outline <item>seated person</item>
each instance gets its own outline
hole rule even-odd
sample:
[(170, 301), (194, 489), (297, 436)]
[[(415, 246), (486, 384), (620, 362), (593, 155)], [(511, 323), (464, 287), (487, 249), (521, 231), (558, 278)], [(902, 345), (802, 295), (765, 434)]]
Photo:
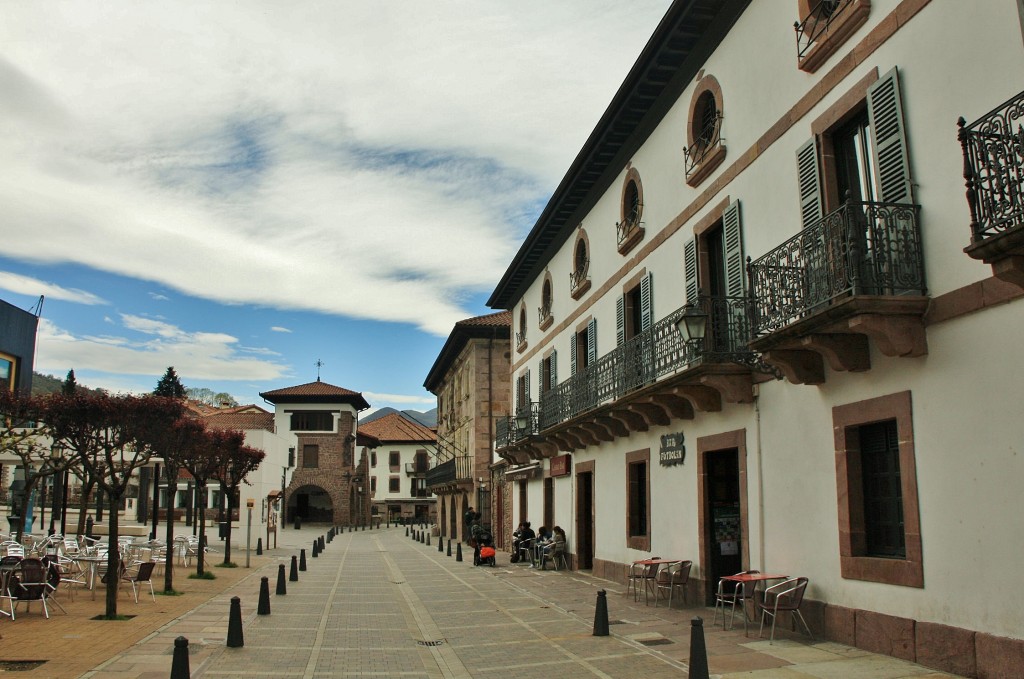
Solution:
[(542, 526), (539, 530), (536, 539), (533, 544), (531, 563), (531, 568), (538, 567), (543, 550), (552, 540), (552, 533), (548, 530), (546, 526)]
[(519, 537), (519, 549), (532, 549), (532, 544), (536, 537), (535, 533), (531, 527), (531, 523), (528, 521), (523, 522)]
[(553, 529), (552, 539), (541, 549), (539, 561), (542, 567), (544, 560), (544, 556), (549, 554), (553, 555), (564, 554), (566, 546), (566, 535), (563, 529), (556, 525)]

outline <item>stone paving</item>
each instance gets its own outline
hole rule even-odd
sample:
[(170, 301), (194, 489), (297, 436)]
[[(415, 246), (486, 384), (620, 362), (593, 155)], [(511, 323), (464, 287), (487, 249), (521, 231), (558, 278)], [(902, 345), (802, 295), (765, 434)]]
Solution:
[[(318, 558), (311, 558), (312, 539), (327, 532), (325, 527), (308, 526), (299, 531), (282, 531), (280, 547), (252, 560), (252, 569), (215, 569), (217, 581), (175, 580), (188, 594), (135, 603), (122, 597), (120, 612), (139, 615), (123, 624), (88, 620), (102, 610), (102, 602), (80, 595), (64, 617), (60, 612), (48, 621), (34, 611), (14, 622), (0, 620), (0, 660), (37, 658), (49, 661), (26, 676), (151, 679), (170, 677), (174, 638), (189, 638), (192, 677), (365, 677), (454, 678), (471, 677), (587, 679), (686, 677), (689, 659), (691, 619), (703, 616), (709, 667), (713, 677), (768, 679), (867, 679), (934, 678), (951, 676), (900, 660), (836, 644), (785, 633), (773, 643), (711, 626), (712, 609), (656, 607), (634, 602), (621, 585), (577, 572), (541, 571), (507, 563), (507, 555), (498, 554), (499, 567), (473, 567), (468, 549), (462, 563), (436, 549), (406, 538), (404, 527), (340, 533)], [(279, 563), (287, 566), (300, 547), (307, 549), (307, 568), (282, 596), (275, 593)], [(226, 648), (230, 599), (241, 598), (245, 647)], [(606, 590), (610, 636), (593, 637), (594, 612), (599, 590)], [(269, 577), (271, 616), (256, 616), (260, 577)], [(234, 560), (244, 563), (244, 550)]]

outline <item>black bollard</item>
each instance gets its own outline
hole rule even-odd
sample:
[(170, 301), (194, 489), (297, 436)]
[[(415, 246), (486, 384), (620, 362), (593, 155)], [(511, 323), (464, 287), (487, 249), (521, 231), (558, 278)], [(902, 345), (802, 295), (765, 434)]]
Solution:
[(313, 544), (311, 555), (313, 558), (317, 558), (319, 555), (319, 548), (318, 550), (319, 545), (317, 541), (314, 541)]
[(709, 673), (708, 662), (703, 629), (703, 621), (701, 617), (696, 617), (691, 620), (690, 648), (689, 665), (689, 675), (690, 679), (709, 679)]
[(244, 647), (242, 624), (241, 605), (240, 597), (236, 596), (231, 598), (228, 630), (226, 647)]
[(456, 561), (458, 562), (462, 562), (463, 560), (462, 552), (461, 547), (461, 543), (457, 543), (456, 556)]
[(361, 530), (364, 531), (366, 530), (366, 526), (365, 522), (362, 526)]
[(291, 563), (289, 573), (289, 581), (293, 582), (297, 582), (299, 580), (297, 564), (297, 556), (293, 555), (291, 557)]
[(301, 517), (297, 516), (296, 515), (294, 522), (294, 529), (296, 530), (300, 530), (301, 528)]
[(428, 531), (427, 533), (425, 533), (426, 538), (425, 542), (426, 546), (430, 546), (431, 542), (430, 539), (430, 535)]
[(93, 538), (93, 533), (94, 521), (91, 515), (87, 517), (86, 526), (86, 537)]
[(279, 568), (275, 595), (287, 595), (286, 588), (285, 565), (280, 563)]
[(405, 536), (409, 536), (410, 532), (410, 530), (408, 526), (406, 526)]
[(451, 539), (449, 538), (447, 542), (447, 556), (450, 557), (452, 556)]
[(323, 536), (320, 536), (319, 541), (319, 546), (318, 548), (321, 553), (325, 550), (325, 541)]
[(307, 571), (306, 555), (306, 551), (304, 548), (300, 550), (299, 563), (299, 571)]
[(259, 556), (263, 554), (263, 551), (262, 538), (258, 538), (256, 550), (256, 555)]
[(185, 636), (180, 636), (175, 639), (170, 679), (190, 679), (189, 646), (189, 641)]
[(593, 630), (593, 636), (609, 636), (609, 627), (606, 590), (598, 590)]
[(444, 538), (439, 536), (438, 543), (438, 551), (439, 553), (443, 553), (444, 549)]
[(270, 615), (271, 613), (270, 605), (269, 582), (268, 577), (264, 576), (261, 579), (259, 599), (258, 602), (257, 615)]

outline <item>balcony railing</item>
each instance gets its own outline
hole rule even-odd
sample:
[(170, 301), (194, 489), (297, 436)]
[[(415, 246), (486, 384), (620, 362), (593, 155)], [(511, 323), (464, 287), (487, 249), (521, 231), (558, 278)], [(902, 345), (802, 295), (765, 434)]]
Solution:
[(1024, 224), (1024, 109), (1024, 91), (969, 125), (960, 117), (958, 136), (962, 147), (964, 160), (964, 174), (971, 217), (972, 240), (977, 243)]
[(644, 223), (638, 220), (638, 213), (634, 210), (624, 221), (616, 223), (617, 235), (617, 245), (622, 246)]
[(577, 290), (587, 278), (589, 270), (589, 259), (587, 259), (573, 271), (569, 273), (570, 281), (570, 290)]
[(538, 431), (575, 417), (605, 403), (610, 403), (665, 376), (700, 363), (713, 363), (743, 361), (752, 355), (746, 345), (749, 338), (746, 308), (748, 301), (746, 297), (704, 297), (697, 303), (708, 315), (708, 331), (703, 344), (685, 343), (675, 325), (685, 309), (679, 309), (541, 396)]
[(698, 139), (690, 146), (684, 149), (684, 171), (687, 178), (691, 177), (710, 153), (720, 146), (721, 138), (721, 122), (723, 118), (721, 113), (716, 113), (714, 118), (701, 132)]
[(748, 266), (749, 288), (752, 293), (751, 311), (752, 337), (756, 338), (777, 331), (802, 318), (824, 309), (832, 301), (842, 297), (861, 295), (894, 296), (908, 294), (922, 295), (926, 293), (918, 205), (847, 201), (842, 207), (826, 216)]
[(466, 455), (452, 458), (431, 468), (426, 471), (425, 480), (426, 486), (429, 488), (471, 479), (473, 470), (472, 459)]
[(542, 326), (552, 318), (552, 305), (550, 301), (538, 308), (538, 325)]
[(840, 15), (847, 5), (851, 4), (854, 0), (819, 0), (805, 19), (795, 25), (798, 50), (798, 59), (803, 59), (823, 36), (827, 35), (834, 19)]
[(495, 442), (496, 448), (501, 449), (505, 448), (538, 433), (540, 426), (540, 403), (532, 402), (518, 407), (515, 415), (500, 418), (496, 421), (495, 434)]
[(525, 345), (527, 340), (526, 333), (524, 332), (516, 332), (515, 337), (516, 347), (521, 347)]

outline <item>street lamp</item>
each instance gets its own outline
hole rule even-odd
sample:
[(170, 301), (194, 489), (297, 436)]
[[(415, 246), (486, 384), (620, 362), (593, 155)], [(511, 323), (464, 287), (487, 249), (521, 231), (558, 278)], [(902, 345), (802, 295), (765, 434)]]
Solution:
[(684, 307), (683, 313), (675, 323), (677, 329), (686, 344), (691, 344), (698, 346), (703, 342), (706, 332), (708, 317), (700, 308), (696, 307), (689, 300)]
[[(62, 473), (56, 472), (52, 474), (52, 504), (50, 521), (48, 535), (54, 535), (56, 531), (55, 525), (58, 513), (60, 514), (62, 524), (63, 526), (63, 513), (61, 510), (61, 500), (64, 495), (64, 491), (62, 487), (64, 479)], [(51, 469), (56, 469), (63, 456), (63, 449), (60, 445), (55, 443), (51, 448), (50, 455), (50, 461)]]

